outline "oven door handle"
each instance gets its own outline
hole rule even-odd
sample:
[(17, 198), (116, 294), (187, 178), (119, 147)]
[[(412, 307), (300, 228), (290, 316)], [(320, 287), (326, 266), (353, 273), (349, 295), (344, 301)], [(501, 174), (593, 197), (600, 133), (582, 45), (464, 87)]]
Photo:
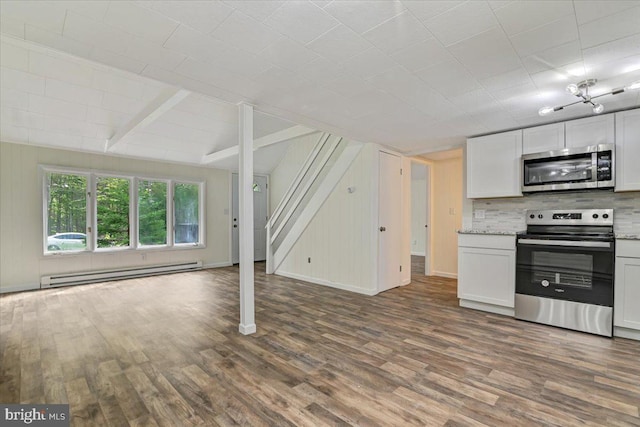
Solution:
[(557, 240), (531, 239), (526, 238), (522, 238), (518, 240), (518, 244), (529, 245), (554, 246), (575, 247), (598, 248), (611, 248), (611, 242), (583, 241)]

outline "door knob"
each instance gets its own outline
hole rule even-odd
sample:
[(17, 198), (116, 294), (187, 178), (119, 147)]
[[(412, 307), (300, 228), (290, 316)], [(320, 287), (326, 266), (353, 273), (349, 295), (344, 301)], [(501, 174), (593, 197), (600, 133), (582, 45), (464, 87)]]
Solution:
[(386, 227), (381, 226), (379, 229), (380, 232), (382, 232), (386, 231)]

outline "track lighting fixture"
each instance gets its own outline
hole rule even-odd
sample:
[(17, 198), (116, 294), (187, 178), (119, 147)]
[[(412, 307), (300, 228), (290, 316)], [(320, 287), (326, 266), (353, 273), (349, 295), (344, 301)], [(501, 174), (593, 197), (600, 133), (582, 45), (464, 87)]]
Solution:
[(541, 117), (563, 109), (570, 106), (581, 103), (590, 105), (594, 114), (601, 114), (604, 110), (604, 106), (592, 100), (608, 95), (616, 95), (624, 92), (628, 90), (640, 89), (640, 80), (632, 83), (627, 86), (611, 90), (611, 91), (600, 95), (592, 96), (589, 93), (589, 88), (593, 86), (597, 83), (597, 79), (588, 79), (575, 84), (569, 84), (566, 88), (567, 92), (581, 99), (575, 102), (560, 106), (554, 107), (547, 106), (540, 108), (538, 112)]

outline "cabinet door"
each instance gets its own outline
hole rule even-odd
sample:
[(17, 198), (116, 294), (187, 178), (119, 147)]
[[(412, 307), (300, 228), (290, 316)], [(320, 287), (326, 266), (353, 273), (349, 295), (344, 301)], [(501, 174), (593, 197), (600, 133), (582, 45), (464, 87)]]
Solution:
[(538, 153), (541, 152), (559, 150), (565, 148), (565, 130), (564, 123), (555, 123), (553, 124), (529, 128), (523, 130), (523, 150), (522, 154)]
[(565, 139), (567, 148), (581, 147), (602, 144), (610, 144), (614, 143), (615, 128), (614, 123), (614, 114), (595, 116), (582, 119), (569, 121), (565, 123)]
[(466, 166), (467, 176), (467, 198), (485, 198), (522, 196), (521, 189), (521, 165), (522, 143), (522, 130), (502, 133), (474, 138), (467, 140)]
[(640, 258), (634, 258), (616, 257), (615, 278), (614, 325), (616, 326), (640, 330)]
[(615, 191), (640, 191), (640, 167), (638, 167), (640, 160), (640, 109), (636, 109), (627, 111), (616, 113), (615, 117), (616, 123), (616, 151), (615, 155), (616, 167), (616, 182)]
[(458, 298), (506, 307), (514, 308), (515, 286), (515, 251), (478, 248), (459, 247)]

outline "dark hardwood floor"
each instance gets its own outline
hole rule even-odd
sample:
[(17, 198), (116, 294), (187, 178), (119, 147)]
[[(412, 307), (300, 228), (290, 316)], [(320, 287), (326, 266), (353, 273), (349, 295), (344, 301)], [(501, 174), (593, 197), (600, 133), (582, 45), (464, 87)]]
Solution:
[(228, 268), (2, 296), (0, 300), (0, 402), (70, 403), (73, 425), (147, 426), (226, 425), (272, 426), (367, 425), (485, 425), (489, 426), (570, 425), (640, 426), (640, 342), (622, 339), (607, 339), (457, 307), (455, 280), (414, 275), (413, 284), (370, 297), (256, 272), (257, 334), (250, 336), (238, 335), (238, 268)]

